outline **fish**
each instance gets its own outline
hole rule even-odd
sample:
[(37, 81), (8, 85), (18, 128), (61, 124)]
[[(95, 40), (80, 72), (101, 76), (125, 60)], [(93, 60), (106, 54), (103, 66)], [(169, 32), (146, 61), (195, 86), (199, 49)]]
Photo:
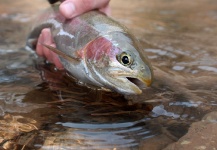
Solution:
[(59, 56), (60, 60), (64, 67), (71, 76), (77, 79), (79, 83), (83, 83), (87, 85), (92, 85), (101, 89), (106, 89), (125, 95), (137, 95), (142, 93), (142, 89), (150, 86), (153, 81), (153, 74), (152, 67), (136, 37), (130, 32), (128, 28), (101, 12), (94, 10), (85, 13), (71, 19), (65, 19), (59, 12), (57, 6), (49, 9), (41, 14), (36, 21), (35, 25), (33, 26), (27, 39), (26, 47), (35, 50), (37, 40), (43, 28), (50, 28), (56, 47), (53, 47), (44, 43), (40, 43), (57, 54)]

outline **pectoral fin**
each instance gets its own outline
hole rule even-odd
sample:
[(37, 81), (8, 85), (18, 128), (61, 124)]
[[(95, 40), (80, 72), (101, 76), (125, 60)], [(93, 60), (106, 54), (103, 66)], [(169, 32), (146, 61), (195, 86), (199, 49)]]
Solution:
[(54, 47), (50, 46), (51, 45), (41, 44), (44, 46), (58, 55), (63, 58), (72, 63), (78, 63), (80, 60), (77, 58), (73, 58), (73, 57), (68, 55)]

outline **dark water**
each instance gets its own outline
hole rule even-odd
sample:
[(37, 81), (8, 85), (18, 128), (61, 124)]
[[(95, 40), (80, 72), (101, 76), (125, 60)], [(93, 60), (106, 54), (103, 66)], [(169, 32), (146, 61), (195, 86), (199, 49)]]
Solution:
[(111, 5), (113, 13), (113, 17), (129, 27), (141, 42), (154, 68), (155, 80), (151, 88), (145, 89), (142, 95), (124, 97), (114, 93), (108, 93), (91, 90), (75, 83), (62, 72), (57, 70), (51, 65), (39, 61), (32, 53), (25, 50), (24, 45), (29, 25), (34, 14), (49, 6), (42, 0), (33, 3), (25, 0), (17, 2), (9, 0), (2, 0), (0, 4), (0, 93), (0, 149), (110, 149), (114, 150), (125, 149), (162, 149), (171, 143), (176, 141), (186, 133), (191, 123), (201, 119), (203, 115), (217, 109), (217, 53), (216, 49), (217, 17), (217, 4), (216, 0), (182, 1), (172, 1), (168, 0), (158, 1), (143, 1), (137, 0), (133, 2), (129, 0), (112, 1)]

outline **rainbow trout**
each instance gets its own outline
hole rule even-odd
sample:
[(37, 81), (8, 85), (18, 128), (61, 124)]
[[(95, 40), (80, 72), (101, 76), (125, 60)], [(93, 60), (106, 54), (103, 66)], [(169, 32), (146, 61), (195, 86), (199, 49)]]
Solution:
[(136, 94), (142, 93), (141, 83), (146, 86), (151, 86), (153, 75), (151, 67), (146, 58), (144, 53), (135, 37), (131, 34), (127, 28), (100, 12), (96, 11), (91, 11), (69, 20), (67, 20), (57, 11), (57, 7), (47, 11), (40, 16), (32, 30), (27, 40), (27, 46), (34, 50), (36, 42), (43, 28), (50, 28), (53, 37), (56, 44), (56, 48), (43, 44), (48, 48), (58, 54), (61, 62), (66, 70), (79, 81), (88, 85), (93, 85), (98, 87), (112, 90), (125, 95)]

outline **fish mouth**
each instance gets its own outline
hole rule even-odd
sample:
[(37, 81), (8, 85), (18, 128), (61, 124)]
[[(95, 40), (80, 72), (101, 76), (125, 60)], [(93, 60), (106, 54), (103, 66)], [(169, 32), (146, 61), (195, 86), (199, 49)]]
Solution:
[(153, 75), (151, 71), (151, 70), (144, 71), (140, 72), (136, 72), (129, 70), (131, 71), (126, 72), (122, 72), (118, 70), (113, 70), (109, 72), (109, 77), (107, 78), (111, 78), (110, 81), (112, 81), (112, 87), (121, 93), (125, 95), (136, 95), (141, 94), (144, 89), (150, 86), (153, 80)]
[(125, 89), (124, 91), (125, 95), (132, 94), (141, 94), (143, 89), (144, 89), (151, 85), (151, 80), (136, 78), (137, 77), (120, 77), (122, 78), (118, 78), (122, 80), (123, 84), (127, 84), (126, 85), (124, 89)]
[(143, 82), (136, 78), (130, 77), (126, 77), (126, 79), (130, 81), (132, 83), (136, 85), (139, 89), (143, 89), (145, 86), (146, 88), (146, 86)]

